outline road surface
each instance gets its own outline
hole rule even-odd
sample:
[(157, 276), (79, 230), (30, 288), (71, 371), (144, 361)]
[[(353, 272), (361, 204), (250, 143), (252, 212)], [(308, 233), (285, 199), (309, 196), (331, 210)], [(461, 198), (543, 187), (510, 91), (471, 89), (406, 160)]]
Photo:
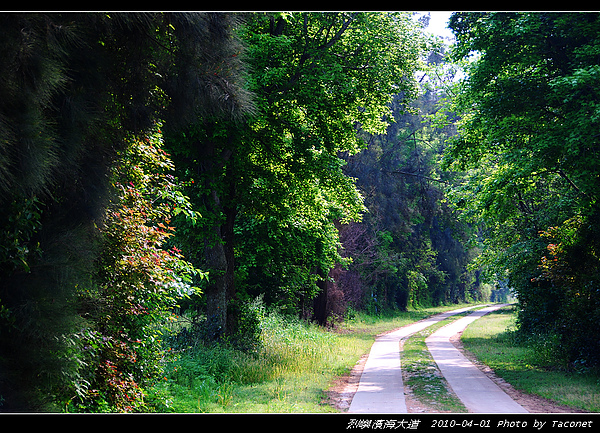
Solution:
[(455, 393), (471, 413), (526, 413), (529, 412), (516, 402), (473, 364), (450, 342), (450, 338), (465, 329), (470, 323), (486, 314), (500, 308), (505, 305), (495, 305), (473, 312), (469, 315), (439, 329), (425, 340), (427, 347), (441, 372)]
[(443, 313), (401, 328), (377, 338), (373, 344), (363, 370), (357, 391), (353, 398), (349, 409), (350, 413), (406, 413), (407, 409), (405, 400), (400, 362), (400, 340), (430, 326), (439, 321), (468, 310), (475, 307), (471, 306)]
[[(400, 341), (405, 338), (451, 316), (467, 311), (476, 306), (472, 306), (439, 314), (378, 337), (372, 347), (364, 367), (357, 391), (354, 396), (349, 409), (349, 413), (407, 413), (400, 362)], [(425, 340), (431, 353), (451, 387), (470, 412), (485, 413), (516, 413), (527, 412), (491, 381), (474, 365), (467, 360), (450, 342), (450, 337), (463, 330), (470, 323), (480, 317), (505, 305), (496, 305), (474, 312), (470, 315), (440, 329)]]

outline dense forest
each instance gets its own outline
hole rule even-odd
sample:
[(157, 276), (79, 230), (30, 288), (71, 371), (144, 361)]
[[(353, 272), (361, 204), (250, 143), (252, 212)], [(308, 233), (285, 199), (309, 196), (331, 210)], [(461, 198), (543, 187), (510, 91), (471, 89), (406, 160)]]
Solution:
[[(87, 411), (150, 411), (145, 390), (159, 379), (172, 344), (193, 340), (251, 350), (259, 333), (256, 304), (328, 328), (360, 311), (375, 315), (459, 302), (518, 300), (518, 334), (534, 343), (549, 342), (565, 365), (582, 369), (600, 365), (600, 336), (595, 325), (600, 313), (597, 211), (600, 44), (600, 15), (593, 13), (454, 13), (449, 23), (457, 40), (451, 46), (423, 31), (428, 21), (406, 12), (254, 13), (1, 13), (0, 150), (0, 400), (2, 411), (56, 411), (68, 402)], [(187, 323), (170, 336), (165, 329), (183, 316)]]

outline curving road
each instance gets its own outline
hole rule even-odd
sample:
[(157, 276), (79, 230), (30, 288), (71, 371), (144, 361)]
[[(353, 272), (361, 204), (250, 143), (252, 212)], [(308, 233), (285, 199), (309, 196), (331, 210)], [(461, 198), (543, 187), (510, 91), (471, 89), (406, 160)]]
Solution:
[[(467, 311), (476, 306), (472, 306), (439, 314), (378, 337), (372, 347), (362, 373), (358, 388), (353, 398), (349, 409), (349, 413), (407, 413), (400, 363), (400, 340), (451, 316)], [(463, 356), (449, 341), (450, 337), (463, 330), (470, 323), (485, 314), (506, 305), (502, 304), (485, 308), (440, 329), (426, 339), (427, 345), (440, 369), (457, 395), (471, 412), (495, 412), (508, 413), (527, 412), (516, 403)], [(487, 404), (479, 404), (484, 400)]]
[(525, 409), (515, 401), (474, 365), (450, 342), (450, 338), (465, 329), (471, 323), (482, 316), (507, 305), (503, 304), (489, 307), (473, 312), (469, 315), (439, 329), (425, 340), (427, 347), (443, 375), (455, 393), (460, 399), (468, 410), (473, 413), (528, 413)]
[(405, 338), (430, 326), (439, 321), (468, 310), (475, 307), (471, 306), (439, 314), (378, 337), (373, 344), (363, 370), (357, 391), (352, 400), (349, 411), (353, 413), (406, 413), (407, 410), (403, 388), (402, 374), (400, 367), (400, 340)]

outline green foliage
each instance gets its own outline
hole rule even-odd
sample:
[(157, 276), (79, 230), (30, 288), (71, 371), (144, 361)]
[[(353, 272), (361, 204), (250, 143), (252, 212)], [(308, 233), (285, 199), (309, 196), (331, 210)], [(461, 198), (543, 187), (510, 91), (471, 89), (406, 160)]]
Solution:
[[(355, 307), (366, 308), (372, 312), (390, 309), (420, 308), (428, 306), (482, 299), (477, 271), (469, 267), (470, 262), (478, 253), (478, 249), (468, 241), (475, 229), (468, 223), (460, 219), (458, 214), (447, 202), (449, 187), (461, 184), (462, 174), (440, 169), (439, 160), (445, 148), (445, 143), (455, 132), (452, 125), (439, 126), (431, 118), (432, 114), (443, 110), (446, 95), (444, 86), (434, 88), (436, 75), (432, 75), (419, 98), (412, 103), (413, 113), (405, 113), (395, 99), (391, 106), (394, 122), (389, 125), (385, 135), (364, 135), (369, 144), (365, 150), (348, 158), (347, 174), (357, 178), (357, 184), (365, 196), (365, 204), (369, 211), (361, 223), (348, 225), (343, 231), (342, 242), (347, 256), (353, 260), (347, 271), (342, 271), (339, 286)], [(442, 61), (431, 53), (429, 61)]]
[[(538, 266), (539, 274), (531, 280), (532, 292), (538, 293), (538, 299), (526, 292), (523, 296), (523, 303), (530, 311), (524, 312), (520, 317), (520, 325), (531, 335), (544, 336), (548, 335), (560, 349), (560, 358), (565, 359), (567, 364), (579, 370), (594, 368), (600, 363), (600, 350), (597, 344), (598, 334), (595, 325), (600, 313), (600, 299), (595, 281), (600, 269), (600, 261), (596, 252), (598, 235), (594, 223), (589, 217), (575, 216), (557, 227), (551, 227), (540, 235), (547, 243), (547, 254), (543, 255)], [(533, 306), (538, 308), (537, 314), (531, 312)], [(540, 296), (538, 292), (546, 292), (548, 295)]]
[(342, 152), (355, 153), (365, 145), (357, 134), (357, 126), (372, 132), (383, 132), (389, 120), (389, 102), (394, 94), (402, 92), (407, 100), (414, 95), (416, 88), (412, 72), (418, 67), (420, 51), (424, 45), (408, 14), (368, 13), (302, 13), (282, 14), (256, 13), (248, 16), (238, 34), (246, 46), (244, 56), (248, 65), (247, 84), (253, 95), (253, 108), (243, 120), (235, 122), (205, 117), (183, 133), (170, 135), (167, 141), (174, 157), (179, 177), (192, 182), (187, 194), (206, 219), (194, 228), (186, 227), (186, 249), (195, 254), (194, 263), (208, 270), (212, 267), (224, 278), (212, 280), (205, 293), (207, 320), (216, 317), (220, 331), (236, 332), (224, 321), (235, 322), (234, 316), (224, 318), (222, 312), (228, 305), (263, 294), (266, 302), (309, 317), (314, 297), (322, 291), (329, 271), (338, 263), (346, 263), (340, 256), (337, 223), (359, 220), (365, 209), (353, 178), (346, 175)]
[(90, 409), (87, 402), (97, 400), (94, 405), (105, 402), (114, 410), (127, 412), (143, 410), (144, 387), (156, 380), (162, 369), (162, 360), (165, 356), (161, 343), (160, 324), (168, 320), (179, 300), (198, 290), (191, 285), (194, 275), (204, 275), (186, 262), (177, 246), (168, 248), (168, 241), (173, 235), (174, 228), (170, 224), (173, 217), (182, 212), (195, 218), (186, 199), (178, 189), (176, 180), (172, 175), (173, 165), (163, 150), (160, 129), (141, 139), (132, 139), (120, 156), (113, 178), (115, 196), (100, 227), (103, 236), (102, 253), (98, 261), (95, 282), (99, 287), (81, 293), (81, 304), (89, 307), (82, 315), (93, 324), (94, 334), (83, 336), (81, 343), (95, 354), (88, 368), (95, 372), (88, 380), (87, 392), (79, 396), (85, 406)]
[(587, 319), (596, 320), (598, 310), (595, 283), (597, 273), (596, 256), (598, 237), (593, 228), (598, 217), (598, 165), (597, 138), (598, 119), (597, 42), (595, 37), (600, 25), (597, 13), (458, 13), (452, 16), (451, 25), (457, 36), (456, 58), (473, 59), (467, 66), (465, 80), (456, 87), (454, 111), (459, 115), (458, 132), (445, 153), (444, 166), (466, 171), (465, 182), (454, 189), (451, 199), (470, 221), (483, 223), (484, 250), (481, 261), (496, 280), (505, 280), (516, 293), (522, 308), (519, 318), (520, 331), (534, 335), (546, 334), (559, 339), (570, 362), (598, 363), (596, 329)]
[[(284, 293), (278, 296), (289, 309), (295, 303), (305, 316), (311, 307), (310, 302), (320, 290), (315, 284), (322, 278), (315, 269), (325, 274), (338, 263), (344, 266), (350, 261), (339, 256), (339, 225), (359, 220), (364, 209), (363, 200), (346, 168), (340, 152), (354, 154), (364, 146), (361, 136), (357, 134), (356, 126), (373, 133), (383, 132), (391, 119), (389, 103), (395, 93), (403, 93), (404, 98), (397, 102), (401, 107), (416, 94), (415, 82), (409, 75), (417, 67), (424, 42), (406, 14), (368, 13), (302, 13), (278, 17), (256, 14), (248, 28), (253, 30), (248, 37), (254, 89), (263, 112), (252, 121), (253, 143), (250, 162), (260, 168), (248, 195), (253, 200), (244, 208), (243, 227), (256, 227), (263, 233), (267, 232), (265, 247), (272, 254), (256, 255), (260, 250), (254, 242), (240, 245), (242, 259), (258, 256), (262, 263), (248, 267), (248, 275), (258, 272), (260, 277), (248, 280), (248, 290), (259, 290), (258, 281), (269, 281), (280, 286)], [(264, 171), (264, 167), (272, 167), (271, 172)]]
[(291, 215), (289, 220), (270, 218), (262, 221), (248, 218), (244, 215), (240, 217), (236, 232), (239, 237), (238, 248), (242, 253), (238, 259), (238, 276), (241, 290), (251, 295), (263, 294), (268, 305), (279, 307), (291, 314), (309, 306), (319, 289), (316, 284), (319, 277), (314, 270), (318, 268), (328, 269), (341, 259), (338, 250), (339, 243), (336, 230), (331, 221), (326, 218), (318, 219), (309, 219), (300, 214)]
[(4, 272), (11, 273), (20, 270), (27, 272), (31, 271), (28, 262), (41, 254), (39, 242), (35, 241), (34, 236), (41, 228), (41, 214), (42, 212), (40, 200), (35, 196), (28, 198), (22, 198), (14, 200), (4, 211), (3, 216), (7, 219), (0, 226), (6, 228), (1, 232), (0, 246), (0, 265)]

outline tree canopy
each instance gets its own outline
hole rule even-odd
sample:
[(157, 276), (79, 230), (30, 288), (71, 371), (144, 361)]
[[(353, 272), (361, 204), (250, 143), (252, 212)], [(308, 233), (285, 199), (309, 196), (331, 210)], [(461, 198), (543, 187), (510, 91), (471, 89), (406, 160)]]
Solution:
[(598, 146), (598, 39), (599, 15), (594, 13), (457, 13), (452, 15), (450, 26), (458, 38), (454, 55), (458, 58), (470, 58), (466, 79), (456, 88), (455, 111), (460, 117), (458, 132), (445, 154), (445, 166), (467, 171), (466, 181), (453, 190), (453, 200), (469, 219), (484, 223), (486, 250), (481, 259), (500, 280), (506, 279), (516, 292), (521, 306), (520, 329), (531, 334), (557, 335), (565, 351), (563, 355), (568, 362), (597, 362), (599, 351), (595, 329), (598, 302), (595, 275), (598, 269), (596, 252), (597, 248)]
[[(199, 260), (224, 275), (210, 283), (206, 291), (209, 325), (217, 334), (229, 332), (227, 322), (234, 323), (231, 307), (237, 297), (264, 293), (272, 301), (290, 309), (305, 309), (320, 289), (317, 284), (340, 259), (336, 223), (359, 219), (363, 208), (362, 199), (351, 178), (343, 173), (344, 160), (340, 156), (340, 152), (357, 153), (364, 145), (357, 133), (358, 128), (373, 132), (382, 132), (390, 118), (389, 103), (393, 95), (403, 91), (407, 99), (416, 92), (414, 73), (419, 63), (424, 43), (407, 14), (357, 13), (293, 13), (289, 14), (252, 14), (241, 29), (248, 66), (248, 90), (253, 94), (253, 110), (243, 121), (225, 123), (204, 118), (191, 135), (173, 137), (173, 154), (184, 179), (200, 175), (201, 181), (193, 184), (191, 195), (204, 203), (203, 208), (215, 218), (204, 228), (185, 234), (199, 249), (211, 232), (215, 238), (214, 244), (201, 248), (206, 252)], [(212, 161), (197, 171), (198, 161), (207, 157)], [(198, 154), (189, 155), (191, 142), (197, 143)], [(327, 320), (322, 314), (318, 320)]]
[(424, 33), (422, 25), (408, 12), (102, 13), (47, 13), (0, 13), (0, 52), (2, 56), (0, 91), (0, 407), (1, 411), (144, 412), (157, 410), (161, 396), (148, 392), (160, 381), (167, 361), (187, 345), (228, 346), (253, 354), (261, 334), (258, 305), (326, 327), (359, 311), (378, 315), (442, 304), (506, 299), (508, 287), (519, 302), (519, 336), (533, 343), (553, 341), (554, 355), (568, 367), (581, 369), (600, 364), (597, 323), (600, 314), (598, 206), (599, 52), (600, 15), (596, 13), (453, 13), (450, 24), (457, 41), (450, 48)]

